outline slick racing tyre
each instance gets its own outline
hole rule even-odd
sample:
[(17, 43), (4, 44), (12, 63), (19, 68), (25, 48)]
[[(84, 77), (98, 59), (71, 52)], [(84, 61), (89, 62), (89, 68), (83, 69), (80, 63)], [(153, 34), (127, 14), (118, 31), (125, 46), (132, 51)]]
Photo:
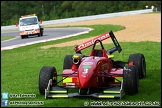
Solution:
[(134, 64), (133, 66), (125, 66), (123, 72), (123, 87), (126, 95), (133, 95), (138, 93), (139, 89), (139, 74), (137, 70), (137, 68)]
[(139, 73), (139, 78), (144, 78), (146, 75), (146, 65), (145, 58), (143, 54), (131, 54), (129, 57), (128, 63), (131, 62), (135, 63), (133, 64), (136, 65)]
[(43, 94), (44, 96), (45, 92), (46, 87), (47, 88), (49, 80), (52, 79), (52, 85), (56, 85), (57, 83), (57, 73), (55, 67), (49, 66), (43, 66), (40, 71), (39, 78), (39, 90), (40, 94)]
[(72, 60), (73, 55), (66, 55), (64, 59), (63, 70), (66, 69), (71, 69), (72, 67), (73, 58)]

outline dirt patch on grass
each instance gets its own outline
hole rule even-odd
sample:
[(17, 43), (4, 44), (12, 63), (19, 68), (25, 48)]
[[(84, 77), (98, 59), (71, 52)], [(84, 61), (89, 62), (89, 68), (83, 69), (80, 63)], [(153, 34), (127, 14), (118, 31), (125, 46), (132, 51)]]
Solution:
[[(82, 25), (86, 25), (103, 24), (108, 24), (121, 25), (126, 27), (126, 29), (116, 32), (114, 32), (114, 33), (116, 37), (119, 42), (135, 42), (146, 41), (150, 41), (161, 42), (161, 14), (141, 14), (137, 15), (125, 16), (108, 18), (93, 20), (88, 21), (84, 21), (69, 23), (61, 24), (57, 24), (54, 26), (65, 26)], [(55, 44), (46, 46), (42, 46), (41, 48), (48, 49), (46, 48), (57, 47), (72, 46), (84, 43), (85, 42), (93, 38), (85, 38), (87, 39), (83, 39), (67, 42), (62, 43), (58, 44)], [(102, 42), (105, 43), (113, 42), (110, 40), (106, 40)]]

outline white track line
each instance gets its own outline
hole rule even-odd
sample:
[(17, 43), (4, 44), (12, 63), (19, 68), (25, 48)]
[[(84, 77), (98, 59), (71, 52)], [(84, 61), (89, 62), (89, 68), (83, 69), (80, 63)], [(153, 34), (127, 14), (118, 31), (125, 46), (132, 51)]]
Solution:
[(92, 30), (94, 29), (91, 28), (86, 28), (89, 30), (82, 32), (70, 35), (65, 35), (67, 36), (60, 37), (49, 39), (42, 40), (38, 41), (30, 42), (23, 44), (14, 45), (6, 47), (2, 47), (1, 50), (1, 51), (6, 50), (8, 50), (20, 47), (34, 44), (44, 42), (48, 42), (49, 41), (61, 39), (75, 36), (83, 34), (88, 33)]

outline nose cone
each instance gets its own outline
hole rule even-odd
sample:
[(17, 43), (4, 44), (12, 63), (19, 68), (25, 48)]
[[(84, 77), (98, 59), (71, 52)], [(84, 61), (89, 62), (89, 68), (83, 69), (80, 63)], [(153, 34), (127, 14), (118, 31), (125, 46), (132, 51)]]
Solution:
[(80, 65), (78, 70), (79, 74), (78, 78), (79, 76), (79, 87), (82, 88), (89, 88), (93, 86), (94, 85), (94, 81), (93, 81), (95, 76), (96, 76), (97, 73), (94, 71), (96, 68), (97, 64), (100, 59), (99, 59), (96, 57), (91, 56), (89, 57), (85, 57), (82, 61)]
[(79, 87), (82, 88), (89, 88), (91, 85), (91, 78), (94, 71), (94, 70), (93, 66), (88, 65), (90, 66), (84, 65), (79, 69)]
[(80, 78), (80, 82), (79, 87), (82, 88), (88, 88), (88, 84), (89, 86), (88, 81), (86, 78), (82, 78), (81, 80)]

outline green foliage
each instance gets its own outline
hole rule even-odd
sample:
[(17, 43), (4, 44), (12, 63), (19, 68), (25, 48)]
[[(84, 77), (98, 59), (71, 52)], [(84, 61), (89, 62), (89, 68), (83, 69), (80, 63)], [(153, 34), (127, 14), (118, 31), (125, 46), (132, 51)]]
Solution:
[(8, 25), (14, 25), (15, 23), (21, 15), (29, 14), (33, 14), (34, 13), (38, 15), (39, 19), (46, 20), (51, 20), (63, 18), (77, 17), (91, 15), (103, 14), (116, 12), (129, 11), (134, 10), (145, 9), (146, 4), (147, 6), (148, 4), (149, 8), (153, 5), (156, 7), (160, 5), (161, 5), (161, 1), (35, 1), (2, 1), (1, 4), (1, 26)]
[(64, 1), (61, 5), (62, 12), (63, 11), (71, 11), (72, 9), (72, 2), (74, 1)]

